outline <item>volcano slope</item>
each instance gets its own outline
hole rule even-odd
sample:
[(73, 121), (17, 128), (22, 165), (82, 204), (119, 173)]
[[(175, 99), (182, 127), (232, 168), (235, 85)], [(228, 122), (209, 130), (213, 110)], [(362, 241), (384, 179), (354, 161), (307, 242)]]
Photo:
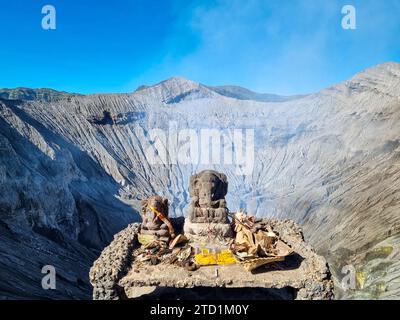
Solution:
[[(399, 201), (400, 151), (400, 64), (386, 63), (366, 70), (347, 81), (310, 95), (268, 99), (251, 100), (252, 96), (233, 86), (228, 90), (206, 86), (181, 78), (172, 78), (152, 86), (145, 86), (131, 94), (61, 95), (53, 99), (19, 100), (0, 100), (0, 297), (8, 298), (90, 298), (91, 294), (88, 279), (89, 268), (101, 249), (111, 241), (113, 234), (139, 218), (137, 214), (141, 199), (158, 193), (170, 200), (172, 216), (183, 216), (189, 203), (188, 184), (190, 175), (202, 169), (213, 169), (226, 173), (229, 181), (228, 206), (232, 211), (245, 207), (249, 213), (264, 217), (294, 220), (302, 226), (306, 238), (329, 262), (335, 277), (338, 297), (361, 298), (400, 298), (399, 232), (400, 228)], [(222, 163), (204, 164), (196, 162), (155, 164), (149, 159), (148, 150), (154, 148), (155, 142), (149, 133), (156, 128), (168, 133), (183, 129), (217, 129), (225, 132), (234, 129), (249, 129), (254, 131), (254, 168), (248, 175), (238, 175), (236, 166)], [(57, 290), (42, 290), (42, 265), (54, 265), (57, 272)], [(354, 291), (341, 291), (342, 268), (348, 264), (356, 279)]]

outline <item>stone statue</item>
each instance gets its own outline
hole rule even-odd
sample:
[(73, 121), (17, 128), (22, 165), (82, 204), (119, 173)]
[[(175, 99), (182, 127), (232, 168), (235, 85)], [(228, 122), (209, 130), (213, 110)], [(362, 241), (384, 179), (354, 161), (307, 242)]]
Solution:
[(166, 199), (156, 195), (142, 201), (142, 206), (140, 214), (142, 218), (141, 230), (140, 233), (145, 234), (152, 235), (167, 241), (175, 236), (173, 227), (168, 217), (168, 199)]
[(192, 176), (190, 180), (189, 192), (192, 199), (189, 209), (188, 215), (191, 222), (198, 223), (203, 223), (207, 222), (212, 223), (228, 223), (227, 216), (228, 210), (226, 206), (225, 197), (227, 193), (228, 184), (226, 175), (212, 170), (206, 170)]
[(227, 194), (228, 184), (226, 175), (213, 170), (206, 170), (192, 176), (190, 180), (189, 192), (192, 200), (188, 210), (188, 214), (185, 223), (185, 232), (195, 234), (199, 232), (203, 232), (205, 224), (211, 225), (219, 230), (222, 228), (221, 234), (224, 236), (230, 235), (230, 227), (228, 217), (228, 209), (226, 205), (225, 195)]

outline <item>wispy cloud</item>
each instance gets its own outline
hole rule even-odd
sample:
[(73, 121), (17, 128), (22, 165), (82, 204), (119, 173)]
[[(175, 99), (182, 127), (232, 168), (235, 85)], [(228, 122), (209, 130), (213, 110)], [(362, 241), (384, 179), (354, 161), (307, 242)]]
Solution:
[(177, 14), (177, 21), (170, 37), (164, 60), (155, 68), (159, 74), (177, 74), (210, 84), (238, 84), (260, 91), (287, 94), (314, 91), (345, 79), (358, 71), (373, 64), (400, 57), (398, 49), (399, 32), (398, 19), (400, 15), (399, 1), (393, 0), (374, 0), (352, 1), (357, 10), (358, 29), (354, 31), (341, 29), (341, 8), (349, 1), (327, 0), (256, 1), (219, 0), (201, 4), (196, 4)]

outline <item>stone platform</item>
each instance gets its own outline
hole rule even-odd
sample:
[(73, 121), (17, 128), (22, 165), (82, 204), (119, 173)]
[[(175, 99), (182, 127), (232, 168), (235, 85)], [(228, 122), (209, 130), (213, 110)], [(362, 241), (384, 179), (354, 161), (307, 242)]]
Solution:
[(113, 242), (103, 252), (90, 271), (90, 280), (94, 287), (93, 294), (94, 299), (152, 298), (189, 299), (213, 298), (272, 299), (331, 299), (333, 295), (333, 284), (327, 264), (324, 258), (317, 255), (311, 247), (304, 242), (301, 230), (293, 221), (268, 220), (273, 229), (278, 232), (281, 238), (294, 249), (295, 253), (282, 262), (278, 262), (258, 269), (253, 273), (246, 271), (238, 264), (226, 266), (204, 266), (194, 271), (188, 271), (178, 266), (161, 264), (138, 269), (132, 269), (132, 251), (139, 247), (136, 234), (139, 226), (134, 224), (117, 234)]

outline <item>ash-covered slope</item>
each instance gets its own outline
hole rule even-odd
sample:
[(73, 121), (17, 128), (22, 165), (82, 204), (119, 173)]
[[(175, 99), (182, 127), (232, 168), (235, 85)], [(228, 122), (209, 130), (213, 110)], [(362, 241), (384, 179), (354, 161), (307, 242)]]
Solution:
[[(33, 288), (38, 289), (37, 295), (60, 296), (68, 291), (49, 292), (40, 289), (40, 271), (29, 276), (33, 279), (25, 293), (9, 284), (5, 290), (1, 287), (5, 280), (12, 281), (13, 267), (23, 274), (30, 265), (50, 264), (44, 251), (62, 246), (69, 252), (68, 244), (74, 244), (76, 256), (58, 260), (61, 276), (66, 272), (78, 279), (82, 266), (69, 266), (69, 258), (78, 260), (87, 267), (93, 260), (86, 250), (94, 252), (106, 244), (112, 234), (137, 218), (134, 213), (143, 198), (157, 193), (170, 199), (172, 216), (183, 215), (189, 203), (188, 182), (190, 175), (202, 169), (214, 169), (227, 173), (229, 181), (228, 205), (232, 212), (241, 207), (258, 216), (293, 219), (303, 226), (305, 236), (328, 260), (338, 277), (341, 267), (352, 262), (358, 272), (358, 288), (365, 288), (352, 293), (356, 296), (393, 297), (400, 295), (398, 282), (400, 268), (397, 257), (399, 253), (399, 175), (400, 64), (388, 63), (367, 70), (348, 81), (314, 94), (283, 102), (265, 102), (227, 97), (206, 86), (181, 78), (172, 78), (153, 86), (142, 88), (131, 94), (74, 96), (50, 102), (33, 101), (23, 102), (4, 100), (0, 103), (1, 178), (0, 219), (10, 233), (0, 233), (10, 243), (30, 243), (23, 235), (29, 234), (42, 244), (19, 251), (0, 241), (1, 269), (9, 270), (4, 279), (0, 279), (0, 292), (6, 291), (5, 295), (27, 297)], [(171, 140), (180, 129), (207, 129), (229, 131), (235, 129), (254, 129), (254, 170), (247, 176), (237, 175), (236, 166), (223, 164), (205, 165), (195, 163), (153, 164), (147, 152), (155, 143), (149, 136), (153, 129), (162, 129)], [(65, 284), (71, 293), (75, 288), (73, 281)]]
[[(111, 240), (113, 235), (134, 218), (134, 210), (116, 198), (120, 187), (104, 170), (100, 165), (78, 146), (72, 144), (45, 123), (26, 112), (21, 102), (9, 101), (0, 101), (0, 271), (0, 298), (90, 298), (90, 286), (88, 282), (87, 273), (93, 260), (101, 249)], [(41, 284), (42, 277), (41, 270), (44, 265), (53, 265), (57, 272), (57, 290), (43, 290)], [(31, 111), (35, 113), (42, 105), (36, 104)], [(62, 130), (68, 130), (68, 126), (64, 125)]]

